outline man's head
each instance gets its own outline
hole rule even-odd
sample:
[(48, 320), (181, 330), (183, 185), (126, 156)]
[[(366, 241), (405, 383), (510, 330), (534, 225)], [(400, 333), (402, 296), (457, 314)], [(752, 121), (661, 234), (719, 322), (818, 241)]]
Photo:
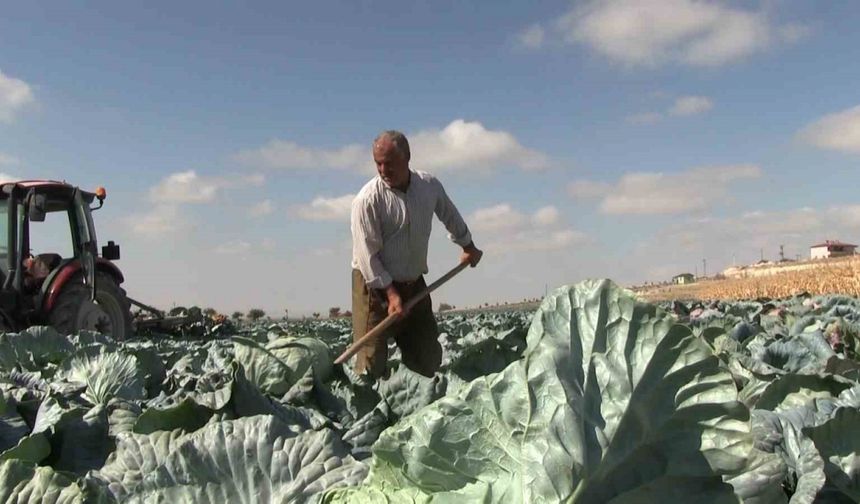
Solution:
[(373, 156), (377, 171), (385, 183), (390, 187), (403, 189), (407, 186), (409, 179), (409, 161), (411, 156), (408, 141), (402, 133), (392, 130), (382, 132), (373, 142)]

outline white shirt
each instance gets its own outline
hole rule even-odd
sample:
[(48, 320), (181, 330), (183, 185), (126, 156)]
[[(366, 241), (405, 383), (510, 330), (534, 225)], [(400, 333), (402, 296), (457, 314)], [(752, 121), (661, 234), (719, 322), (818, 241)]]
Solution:
[(455, 243), (461, 246), (468, 245), (472, 239), (468, 227), (436, 178), (425, 172), (410, 170), (410, 181), (406, 192), (391, 188), (378, 176), (366, 183), (352, 202), (351, 227), (353, 242), (353, 252), (352, 267), (360, 271), (370, 288), (385, 288), (393, 281), (411, 281), (428, 272), (427, 255), (433, 215), (437, 216), (449, 232), (448, 237)]

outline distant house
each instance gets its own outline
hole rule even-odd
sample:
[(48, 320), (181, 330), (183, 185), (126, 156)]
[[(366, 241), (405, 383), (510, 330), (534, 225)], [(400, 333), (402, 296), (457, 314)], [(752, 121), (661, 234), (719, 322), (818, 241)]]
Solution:
[(841, 242), (837, 240), (826, 240), (825, 242), (810, 246), (810, 259), (819, 259), (846, 256), (854, 255), (857, 245), (850, 244)]
[(693, 274), (687, 273), (684, 273), (677, 275), (672, 278), (672, 282), (675, 284), (687, 284), (695, 282), (695, 278)]

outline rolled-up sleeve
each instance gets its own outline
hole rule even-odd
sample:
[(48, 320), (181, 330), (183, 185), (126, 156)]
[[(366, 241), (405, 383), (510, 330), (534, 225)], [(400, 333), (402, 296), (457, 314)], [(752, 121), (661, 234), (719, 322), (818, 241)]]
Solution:
[(447, 229), (449, 238), (455, 243), (463, 247), (471, 243), (472, 237), (469, 229), (456, 207), (448, 196), (439, 180), (434, 178), (433, 183), (436, 187), (437, 193), (437, 197), (435, 209), (435, 214)]
[(379, 253), (382, 248), (382, 234), (380, 224), (372, 206), (367, 200), (358, 197), (353, 200), (351, 215), (351, 227), (353, 246), (353, 256), (357, 265), (368, 286), (372, 288), (386, 288), (392, 281), (392, 277), (385, 269), (379, 257)]

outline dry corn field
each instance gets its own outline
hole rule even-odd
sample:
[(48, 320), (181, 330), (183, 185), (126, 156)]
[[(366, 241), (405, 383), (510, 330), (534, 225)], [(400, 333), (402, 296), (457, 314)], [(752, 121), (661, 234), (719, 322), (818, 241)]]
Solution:
[(639, 292), (642, 297), (651, 301), (675, 299), (752, 299), (761, 297), (776, 298), (786, 297), (805, 292), (815, 295), (820, 294), (843, 294), (853, 296), (860, 296), (860, 258), (852, 258), (832, 263), (825, 263), (802, 270), (781, 272), (765, 276), (701, 281), (693, 284), (664, 286)]

